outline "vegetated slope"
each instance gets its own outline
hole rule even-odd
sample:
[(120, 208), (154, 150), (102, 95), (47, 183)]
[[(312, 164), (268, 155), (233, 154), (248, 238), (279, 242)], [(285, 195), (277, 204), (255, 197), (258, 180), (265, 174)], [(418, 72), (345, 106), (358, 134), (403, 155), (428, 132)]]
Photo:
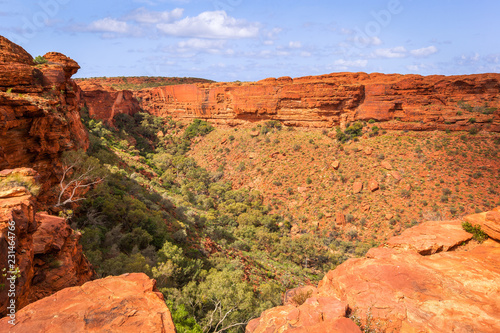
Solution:
[(219, 171), (224, 173), (223, 180), (232, 182), (234, 187), (261, 191), (266, 205), (272, 206), (272, 213), (285, 216), (293, 225), (292, 231), (296, 233), (300, 230), (351, 240), (382, 240), (399, 233), (406, 228), (426, 220), (438, 220), (454, 218), (500, 205), (500, 138), (498, 134), (483, 132), (425, 132), (379, 131), (376, 123), (367, 123), (363, 130), (366, 134), (342, 144), (336, 137), (345, 138), (344, 134), (315, 129), (283, 128), (277, 122), (262, 122), (252, 128), (217, 128), (194, 146), (190, 154), (200, 165), (213, 172)]
[[(219, 180), (224, 176), (220, 171), (208, 172), (186, 155), (193, 143), (214, 130), (210, 124), (198, 120), (187, 126), (171, 120), (159, 118), (143, 113), (132, 115), (120, 114), (115, 117), (114, 127), (108, 127), (101, 122), (89, 118), (83, 109), (83, 118), (90, 131), (90, 147), (88, 153), (109, 170), (106, 183), (87, 193), (87, 198), (75, 212), (72, 226), (82, 231), (82, 244), (86, 254), (100, 276), (117, 275), (128, 272), (144, 272), (158, 281), (158, 286), (169, 302), (176, 325), (217, 331), (234, 324), (233, 331), (241, 331), (245, 323), (265, 309), (280, 304), (282, 290), (319, 280), (325, 272), (354, 255), (362, 255), (374, 244), (357, 241), (349, 242), (327, 236), (310, 234), (297, 237), (290, 237), (290, 221), (280, 215), (272, 214), (259, 191), (237, 190), (229, 182)], [(216, 318), (211, 322), (211, 313), (216, 313)]]
[(74, 79), (78, 84), (85, 82), (88, 84), (96, 84), (108, 89), (137, 91), (141, 89), (148, 88), (172, 85), (185, 84), (208, 83), (212, 83), (215, 81), (200, 78), (182, 77), (154, 77), (143, 76), (139, 77), (106, 77), (84, 78)]

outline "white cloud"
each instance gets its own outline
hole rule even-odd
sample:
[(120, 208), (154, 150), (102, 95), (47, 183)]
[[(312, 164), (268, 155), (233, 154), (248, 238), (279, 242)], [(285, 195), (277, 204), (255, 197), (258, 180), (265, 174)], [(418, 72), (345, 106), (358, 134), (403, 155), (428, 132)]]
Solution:
[(226, 43), (224, 40), (217, 40), (195, 39), (187, 39), (189, 40), (182, 41), (177, 44), (179, 48), (186, 49), (220, 49), (224, 47)]
[(413, 72), (418, 72), (420, 69), (418, 65), (409, 65), (408, 64), (407, 69)]
[(126, 33), (130, 30), (127, 22), (121, 21), (108, 17), (103, 19), (92, 22), (87, 28), (86, 31), (99, 32), (103, 32), (122, 33)]
[(376, 57), (387, 58), (402, 58), (407, 56), (407, 52), (406, 48), (402, 46), (398, 46), (398, 47), (383, 49), (376, 49), (373, 55)]
[(339, 66), (346, 67), (366, 67), (368, 63), (368, 60), (364, 59), (354, 60), (352, 60), (339, 59), (334, 62), (334, 65)]
[(294, 49), (302, 48), (302, 43), (299, 41), (290, 41), (288, 46), (290, 47), (288, 48), (296, 48)]
[(171, 23), (165, 23), (157, 24), (158, 30), (168, 35), (203, 38), (217, 38), (221, 39), (228, 38), (248, 38), (257, 36), (260, 28), (258, 23), (249, 23), (245, 20), (240, 19), (236, 19), (227, 15), (225, 11), (208, 11), (202, 13), (195, 17), (187, 17), (179, 21)]
[(134, 21), (138, 23), (152, 24), (161, 23), (169, 23), (173, 21), (182, 17), (184, 9), (180, 8), (177, 8), (171, 11), (163, 11), (159, 12), (155, 11), (149, 11), (143, 7), (137, 9), (133, 11), (129, 14), (125, 16), (125, 19)]
[(411, 50), (410, 53), (411, 54), (416, 57), (426, 57), (433, 54), (438, 52), (438, 49), (434, 46), (431, 46), (422, 48), (419, 49)]
[(366, 46), (374, 45), (375, 46), (383, 44), (380, 38), (376, 36), (370, 37), (366, 36), (366, 37), (359, 36), (355, 36), (354, 39), (355, 42)]

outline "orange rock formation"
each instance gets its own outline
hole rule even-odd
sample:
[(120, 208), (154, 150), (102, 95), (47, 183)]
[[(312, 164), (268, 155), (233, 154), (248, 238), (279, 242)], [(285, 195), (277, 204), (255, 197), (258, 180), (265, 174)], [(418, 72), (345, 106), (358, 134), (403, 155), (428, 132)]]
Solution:
[(44, 56), (48, 62), (42, 65), (35, 65), (31, 56), (19, 46), (0, 36), (0, 170), (28, 166), (33, 168), (40, 173), (44, 180), (43, 189), (44, 193), (57, 181), (61, 172), (60, 157), (62, 151), (88, 147), (88, 136), (80, 120), (79, 112), (81, 100), (80, 88), (69, 78), (79, 69), (78, 63), (59, 53), (51, 52)]
[[(170, 116), (181, 119), (201, 118), (224, 124), (235, 125), (250, 121), (273, 119), (278, 120), (289, 126), (328, 127), (339, 125), (343, 126), (348, 122), (373, 119), (382, 123), (379, 127), (391, 129), (426, 130), (441, 129), (464, 130), (476, 127), (495, 132), (500, 131), (500, 110), (483, 112), (487, 108), (500, 106), (500, 74), (489, 74), (454, 76), (436, 76), (370, 74), (362, 73), (336, 73), (327, 75), (305, 77), (293, 79), (287, 77), (246, 83), (230, 83), (196, 84), (168, 86), (138, 91), (136, 95), (142, 99), (142, 108), (152, 114), (165, 117)], [(476, 110), (468, 110), (458, 107), (462, 101)]]
[[(326, 332), (340, 319), (346, 321), (348, 315), (359, 320), (365, 325), (370, 324), (372, 329), (376, 328), (380, 331), (407, 332), (496, 332), (500, 331), (500, 267), (497, 262), (500, 251), (500, 243), (491, 239), (475, 247), (470, 244), (460, 247), (471, 239), (471, 235), (462, 230), (460, 220), (443, 222), (426, 222), (407, 230), (380, 247), (371, 249), (365, 258), (349, 260), (327, 274), (305, 302), (301, 306), (290, 304), (265, 311), (261, 317), (250, 322), (245, 332), (252, 333), (277, 331), (284, 332)], [(488, 221), (491, 227), (484, 230), (494, 239), (498, 225), (496, 213), (500, 211), (500, 207), (491, 212), (467, 217), (471, 221)]]
[[(59, 290), (87, 282), (94, 276), (94, 272), (90, 264), (83, 254), (81, 246), (78, 242), (82, 234), (72, 231), (65, 219), (40, 213), (35, 215), (35, 204), (32, 196), (24, 186), (9, 186), (8, 177), (16, 175), (15, 179), (23, 179), (27, 182), (34, 184), (39, 175), (32, 169), (23, 168), (12, 170), (1, 170), (0, 175), (0, 247), (2, 255), (0, 259), (0, 267), (9, 267), (7, 252), (12, 238), (8, 237), (9, 226), (14, 226), (15, 256), (15, 266), (19, 268), (19, 276), (16, 280), (16, 287), (15, 298), (18, 310), (32, 302), (50, 295)], [(0, 316), (4, 316), (7, 312), (6, 307), (11, 297), (8, 297), (9, 288), (0, 288)], [(8, 285), (7, 278), (13, 274), (2, 272), (7, 276), (0, 276), (0, 283)]]
[(89, 113), (89, 116), (95, 119), (103, 120), (108, 123), (112, 123), (114, 116), (121, 113), (131, 115), (135, 114), (141, 110), (138, 100), (134, 97), (132, 92), (127, 90), (116, 91), (111, 88), (106, 88), (96, 83), (90, 83), (86, 81), (83, 81), (79, 84), (83, 92), (83, 97)]
[(162, 295), (156, 288), (155, 282), (142, 273), (132, 273), (114, 277), (109, 277), (86, 283), (78, 287), (67, 288), (52, 295), (29, 305), (16, 314), (16, 325), (14, 326), (8, 323), (9, 317), (0, 320), (0, 332), (75, 332), (121, 332), (126, 333), (151, 332), (176, 333), (170, 312), (166, 305)]

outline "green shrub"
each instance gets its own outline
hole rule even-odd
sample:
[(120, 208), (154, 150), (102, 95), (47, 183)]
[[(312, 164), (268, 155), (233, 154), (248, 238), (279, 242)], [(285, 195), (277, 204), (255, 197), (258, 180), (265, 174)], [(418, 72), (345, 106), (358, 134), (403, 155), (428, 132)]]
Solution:
[(485, 241), (488, 237), (488, 235), (482, 231), (480, 225), (475, 225), (474, 227), (471, 223), (467, 222), (463, 222), (462, 224), (462, 228), (467, 232), (473, 234), (473, 239), (481, 243)]
[(45, 57), (38, 55), (40, 56), (35, 57), (33, 61), (34, 61), (34, 63), (38, 65), (47, 63), (48, 61), (48, 60), (44, 58)]
[(207, 122), (199, 119), (194, 119), (193, 123), (190, 124), (186, 129), (184, 133), (184, 137), (188, 139), (191, 139), (197, 136), (202, 136), (206, 135), (212, 131), (214, 130), (213, 126)]

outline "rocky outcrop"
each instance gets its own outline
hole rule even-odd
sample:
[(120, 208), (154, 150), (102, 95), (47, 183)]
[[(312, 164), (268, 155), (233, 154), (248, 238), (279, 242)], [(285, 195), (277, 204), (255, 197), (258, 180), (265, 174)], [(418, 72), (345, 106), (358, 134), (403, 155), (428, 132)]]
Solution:
[[(291, 304), (265, 311), (261, 317), (249, 323), (247, 333), (276, 331), (285, 332), (325, 332), (332, 326), (329, 322), (332, 317), (327, 311), (341, 309), (334, 314), (335, 318), (349, 317), (360, 322), (365, 329), (394, 332), (500, 332), (500, 267), (497, 262), (500, 251), (500, 243), (490, 240), (475, 246), (468, 242), (472, 236), (461, 229), (461, 221), (428, 222), (407, 230), (400, 236), (393, 238), (383, 245), (370, 250), (365, 258), (348, 260), (327, 274), (301, 306)], [(486, 231), (493, 237), (494, 231)], [(331, 304), (326, 307), (321, 304)]]
[(81, 122), (79, 112), (81, 101), (81, 93), (79, 88), (70, 78), (79, 68), (78, 64), (71, 59), (59, 53), (51, 52), (44, 56), (48, 63), (35, 65), (32, 58), (25, 50), (0, 36), (0, 170), (29, 166), (39, 172), (44, 181), (42, 185), (42, 193), (49, 195), (48, 189), (56, 183), (61, 173), (61, 167), (60, 156), (63, 151), (81, 148), (85, 150), (88, 146), (88, 136)]
[[(77, 244), (81, 234), (72, 230), (65, 219), (51, 216), (41, 213), (35, 215), (35, 204), (29, 189), (34, 187), (38, 176), (33, 169), (17, 169), (15, 170), (3, 170), (0, 175), (0, 253), (4, 254), (0, 259), (0, 267), (9, 268), (0, 278), (0, 283), (8, 287), (0, 289), (0, 316), (5, 316), (8, 302), (15, 298), (17, 309), (21, 309), (30, 303), (50, 295), (59, 290), (87, 282), (94, 276), (94, 272), (90, 264), (83, 254), (81, 245)], [(15, 297), (10, 297), (10, 283), (8, 279), (15, 275)], [(7, 257), (10, 253), (14, 257)], [(17, 274), (10, 273), (17, 270)]]
[(141, 110), (138, 100), (134, 96), (132, 92), (128, 90), (124, 90), (116, 91), (110, 87), (106, 89), (100, 85), (95, 83), (90, 83), (86, 81), (82, 81), (79, 85), (82, 90), (82, 94), (90, 117), (104, 121), (109, 124), (113, 124), (113, 119), (116, 114), (122, 114), (133, 115)]
[(381, 123), (379, 127), (389, 129), (432, 130), (437, 129), (464, 130), (475, 128), (496, 132), (500, 132), (500, 111), (495, 108), (500, 108), (500, 74), (489, 74), (454, 76), (435, 76), (370, 74), (362, 73), (336, 73), (327, 75), (295, 78), (268, 79), (256, 82), (177, 85), (146, 89), (137, 92), (142, 108), (152, 114), (165, 117), (170, 116), (180, 119), (202, 118), (218, 123), (233, 125), (256, 121), (271, 119), (278, 120), (289, 126), (328, 127), (340, 125), (344, 127), (347, 122), (373, 119)]
[(500, 242), (500, 207), (498, 207), (492, 211), (471, 215), (466, 217), (465, 220), (470, 223), (474, 226), (479, 225), (484, 232), (490, 237)]
[(176, 332), (170, 312), (166, 305), (162, 294), (157, 290), (155, 281), (148, 278), (144, 273), (133, 273), (114, 277), (109, 277), (86, 283), (78, 287), (67, 288), (52, 295), (29, 305), (16, 313), (16, 326), (9, 324), (7, 317), (0, 320), (0, 331), (7, 332), (121, 332), (160, 332), (169, 333)]

